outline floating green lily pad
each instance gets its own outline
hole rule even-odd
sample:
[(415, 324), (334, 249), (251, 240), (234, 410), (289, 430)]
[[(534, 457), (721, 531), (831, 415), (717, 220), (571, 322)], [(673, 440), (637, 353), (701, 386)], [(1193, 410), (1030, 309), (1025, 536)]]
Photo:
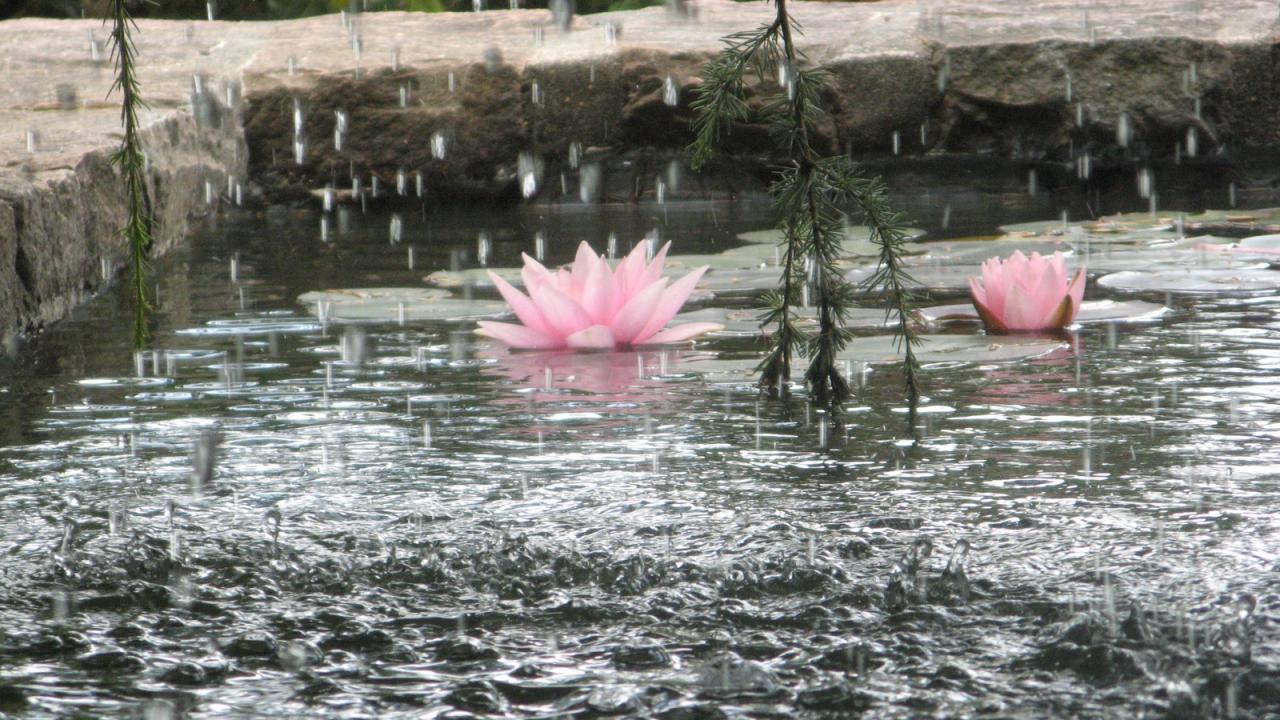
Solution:
[[(845, 236), (842, 242), (842, 257), (874, 257), (879, 255), (881, 246), (871, 241), (871, 230), (868, 226), (851, 225), (845, 227)], [(783, 231), (775, 228), (738, 234), (738, 238), (744, 242), (777, 245), (783, 244), (784, 236)], [(906, 228), (905, 237), (909, 239), (915, 239), (924, 235), (925, 231), (915, 228)], [(908, 242), (903, 244), (907, 253), (912, 254), (924, 252), (918, 243)]]
[[(1116, 322), (1142, 323), (1156, 321), (1168, 313), (1170, 309), (1163, 305), (1137, 300), (1118, 301), (1108, 299), (1084, 301), (1076, 318), (1076, 322), (1082, 324)], [(955, 322), (981, 322), (971, 303), (960, 303), (921, 308), (917, 311), (921, 319), (930, 324), (945, 324)]]
[(454, 289), (468, 287), (487, 289), (495, 288), (489, 272), (493, 272), (516, 287), (522, 285), (521, 268), (504, 268), (474, 268), (457, 271), (442, 270), (434, 272), (426, 276), (425, 282), (436, 287)]
[[(1049, 337), (1026, 335), (996, 336), (975, 334), (971, 335), (925, 335), (916, 349), (916, 356), (924, 369), (935, 363), (970, 363), (977, 364), (1011, 362), (1039, 357), (1070, 347), (1065, 341)], [(902, 361), (901, 345), (894, 335), (853, 338), (837, 358), (837, 362), (853, 367), (860, 363), (867, 365), (898, 363)], [(722, 359), (717, 357), (691, 361), (686, 367), (701, 374), (708, 382), (735, 382), (754, 381), (760, 357)], [(793, 367), (793, 379), (802, 378), (805, 369), (804, 363), (795, 363)]]
[(958, 263), (969, 264), (982, 262), (993, 257), (1007, 258), (1017, 250), (1028, 256), (1034, 252), (1048, 256), (1061, 251), (1065, 256), (1069, 256), (1074, 252), (1071, 244), (1061, 239), (1005, 235), (992, 239), (962, 239), (921, 243), (926, 254), (908, 260), (911, 266), (926, 266), (934, 262)]
[(451, 293), (443, 289), (390, 287), (392, 288), (363, 288), (335, 289), (319, 291), (310, 291), (299, 296), (297, 301), (305, 305), (313, 305), (320, 302), (327, 302), (331, 304), (373, 302), (396, 302), (419, 303), (451, 297)]
[[(938, 262), (929, 264), (907, 267), (906, 271), (914, 282), (913, 289), (944, 294), (969, 292), (969, 277), (982, 277), (981, 265), (955, 265)], [(856, 284), (863, 282), (875, 272), (875, 265), (857, 267), (846, 273), (845, 280)]]
[(307, 305), (313, 314), (327, 321), (338, 322), (463, 321), (498, 317), (510, 314), (506, 303), (498, 300), (470, 300), (451, 297), (446, 290), (428, 288), (357, 288), (309, 292), (300, 296), (299, 301)]
[[(764, 310), (753, 308), (725, 309), (721, 308), (709, 308), (676, 315), (671, 324), (697, 322), (712, 322), (722, 325), (723, 329), (708, 333), (705, 337), (750, 337), (773, 333), (773, 327), (761, 328), (759, 319)], [(850, 308), (846, 313), (846, 327), (863, 330), (892, 328), (892, 323), (886, 320), (885, 310), (876, 308)], [(796, 308), (797, 317), (796, 324), (803, 328), (816, 328), (818, 324), (816, 308)]]
[[(941, 362), (979, 363), (1008, 362), (1038, 357), (1070, 346), (1061, 339), (1029, 335), (924, 335), (914, 354), (922, 365)], [(853, 338), (837, 357), (837, 361), (863, 362), (869, 364), (884, 364), (902, 361), (901, 344), (895, 335)]]
[(1254, 268), (1228, 269), (1211, 269), (1189, 268), (1144, 272), (1119, 272), (1104, 276), (1097, 281), (1099, 286), (1122, 292), (1158, 292), (1180, 294), (1252, 295), (1273, 292), (1280, 288), (1280, 271)]

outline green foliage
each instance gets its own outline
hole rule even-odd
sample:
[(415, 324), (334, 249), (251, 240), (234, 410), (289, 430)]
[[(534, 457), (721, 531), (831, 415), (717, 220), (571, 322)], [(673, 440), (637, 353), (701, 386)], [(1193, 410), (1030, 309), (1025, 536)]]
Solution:
[[(859, 290), (877, 293), (887, 304), (903, 346), (907, 397), (913, 410), (919, 395), (914, 348), (919, 342), (911, 322), (914, 305), (910, 278), (903, 269), (904, 219), (888, 207), (882, 181), (862, 178), (851, 161), (843, 157), (822, 157), (813, 144), (827, 117), (821, 101), (830, 79), (824, 68), (804, 67), (805, 57), (795, 46), (794, 34), (800, 30), (787, 11), (786, 0), (773, 0), (777, 12), (774, 22), (724, 38), (725, 50), (704, 66), (694, 101), (692, 164), (696, 171), (712, 158), (735, 124), (756, 120), (766, 123), (778, 153), (787, 160), (778, 170), (770, 190), (785, 239), (779, 288), (765, 295), (761, 326), (774, 328), (759, 369), (762, 387), (783, 391), (791, 373), (793, 355), (798, 352), (809, 360), (804, 381), (815, 401), (835, 411), (848, 398), (849, 386), (835, 359), (851, 337), (844, 319)], [(838, 265), (845, 226), (845, 209), (853, 207), (873, 230), (872, 241), (881, 247), (877, 269), (860, 289), (850, 285)], [(747, 99), (749, 74), (761, 88), (783, 79), (784, 89), (764, 98), (754, 113)], [(817, 309), (818, 328), (810, 334), (796, 325), (795, 305), (810, 300)]]
[(127, 220), (122, 232), (130, 247), (132, 271), (130, 286), (134, 307), (134, 344), (138, 349), (144, 347), (149, 337), (146, 321), (149, 304), (146, 293), (145, 272), (146, 259), (152, 243), (150, 214), (145, 182), (145, 159), (139, 134), (138, 110), (145, 106), (140, 93), (136, 73), (136, 50), (130, 33), (135, 27), (125, 0), (110, 0), (110, 10), (112, 52), (117, 72), (111, 91), (119, 90), (121, 97), (121, 120), (125, 137), (111, 160), (121, 169), (127, 197)]

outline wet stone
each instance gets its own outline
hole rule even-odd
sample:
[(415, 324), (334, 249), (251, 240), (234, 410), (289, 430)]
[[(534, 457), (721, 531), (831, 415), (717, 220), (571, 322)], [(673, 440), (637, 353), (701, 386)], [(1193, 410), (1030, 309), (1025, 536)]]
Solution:
[(671, 665), (671, 658), (664, 648), (655, 644), (636, 644), (616, 647), (612, 653), (612, 661), (618, 668), (631, 669), (665, 667)]
[(770, 697), (780, 693), (783, 689), (776, 675), (761, 663), (743, 659), (731, 654), (726, 654), (706, 664), (698, 676), (703, 688), (701, 695), (718, 699), (743, 698), (761, 698)]
[(205, 684), (208, 680), (208, 674), (204, 667), (194, 662), (183, 662), (167, 670), (160, 675), (160, 680), (173, 685), (186, 686), (197, 686)]
[(723, 720), (729, 717), (727, 713), (716, 704), (710, 703), (694, 703), (681, 702), (665, 707), (659, 707), (653, 715), (661, 720)]
[(277, 641), (271, 636), (265, 633), (250, 633), (234, 638), (222, 646), (222, 652), (229, 657), (238, 658), (270, 658), (276, 655), (278, 647)]
[(852, 687), (848, 682), (839, 680), (803, 689), (798, 692), (796, 698), (797, 705), (810, 709), (849, 712), (866, 712), (874, 703), (874, 699), (869, 695)]
[(82, 655), (76, 658), (76, 664), (84, 670), (96, 672), (106, 672), (122, 674), (140, 672), (146, 668), (146, 663), (139, 657), (121, 650), (113, 649), (100, 651)]
[(435, 651), (436, 659), (455, 662), (477, 662), (497, 659), (499, 655), (498, 651), (480, 640), (467, 636), (455, 636), (446, 637), (438, 644)]
[(592, 691), (586, 701), (586, 706), (591, 710), (605, 714), (611, 714), (633, 713), (639, 711), (643, 704), (632, 688), (620, 686), (601, 686)]
[(326, 650), (339, 649), (354, 652), (367, 652), (384, 650), (391, 647), (394, 643), (394, 638), (384, 630), (372, 628), (365, 624), (357, 622), (349, 622), (335, 628), (333, 634), (321, 641), (320, 646)]
[(498, 691), (490, 681), (472, 681), (462, 684), (453, 690), (446, 696), (445, 701), (455, 707), (479, 713), (486, 713), (493, 714), (506, 712), (509, 706), (508, 702)]

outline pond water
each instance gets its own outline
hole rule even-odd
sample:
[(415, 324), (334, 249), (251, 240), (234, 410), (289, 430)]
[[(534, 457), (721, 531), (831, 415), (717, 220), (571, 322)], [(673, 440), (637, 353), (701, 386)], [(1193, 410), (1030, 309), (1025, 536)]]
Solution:
[[(160, 291), (153, 356), (133, 357), (123, 294), (103, 296), (34, 340), (0, 367), (0, 715), (123, 717), (520, 717), (634, 715), (665, 717), (1276, 717), (1280, 709), (1280, 381), (1280, 295), (1179, 300), (1156, 322), (1085, 325), (1059, 349), (1021, 362), (935, 362), (925, 370), (926, 398), (915, 432), (907, 432), (898, 372), (877, 365), (859, 385), (844, 428), (834, 427), (802, 402), (762, 399), (745, 379), (718, 380), (699, 371), (712, 353), (744, 361), (757, 351), (750, 339), (710, 339), (691, 349), (569, 356), (507, 355), (472, 335), (470, 323), (421, 322), (323, 326), (295, 298), (306, 291), (343, 287), (418, 286), (432, 269), (475, 266), (478, 233), (489, 233), (493, 265), (513, 265), (543, 231), (550, 261), (568, 261), (579, 239), (602, 247), (610, 231), (627, 246), (658, 226), (677, 252), (718, 252), (734, 246), (736, 233), (769, 226), (768, 205), (758, 199), (746, 202), (434, 212), (400, 209), (401, 244), (390, 245), (387, 211), (332, 219), (330, 244), (319, 241), (319, 213), (229, 214), (214, 218), (188, 245), (155, 264)], [(951, 216), (949, 233), (990, 232), (998, 222), (1057, 217), (1056, 209), (1018, 199)], [(941, 237), (939, 198), (906, 198), (925, 228)], [(217, 463), (193, 474), (215, 435)]]

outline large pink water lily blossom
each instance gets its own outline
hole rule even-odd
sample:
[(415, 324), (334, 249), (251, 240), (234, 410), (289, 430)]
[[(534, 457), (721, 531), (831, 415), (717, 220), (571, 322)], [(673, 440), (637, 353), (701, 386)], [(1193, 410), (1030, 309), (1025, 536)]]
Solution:
[(571, 268), (552, 271), (525, 254), (522, 277), (528, 296), (490, 270), (489, 276), (522, 324), (479, 321), (481, 334), (520, 349), (610, 349), (620, 346), (651, 345), (681, 342), (722, 327), (708, 322), (682, 324), (663, 329), (683, 305), (708, 267), (699, 267), (673, 283), (661, 273), (670, 243), (665, 244), (647, 264), (645, 243), (641, 243), (613, 269), (605, 258), (594, 253), (586, 242), (581, 242)]
[(1085, 281), (1085, 270), (1082, 266), (1069, 281), (1064, 260), (1060, 252), (1055, 252), (1052, 257), (1044, 257), (1034, 251), (1029, 258), (1016, 250), (1008, 259), (992, 258), (982, 263), (982, 279), (970, 277), (970, 287), (974, 306), (987, 329), (1002, 331), (1024, 331), (1061, 329), (1071, 325), (1082, 303)]

